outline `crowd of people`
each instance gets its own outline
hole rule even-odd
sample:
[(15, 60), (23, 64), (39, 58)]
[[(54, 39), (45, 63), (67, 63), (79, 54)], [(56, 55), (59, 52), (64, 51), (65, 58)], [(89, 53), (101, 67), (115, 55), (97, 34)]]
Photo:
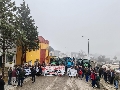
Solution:
[(117, 90), (118, 90), (119, 84), (119, 73), (118, 73), (113, 70), (109, 70), (103, 69), (104, 70), (99, 70), (100, 76), (101, 77), (103, 77), (106, 83), (108, 83), (112, 85), (114, 84), (114, 86), (116, 89)]
[(73, 77), (69, 75), (71, 74), (71, 73), (73, 69), (77, 71), (77, 72), (76, 76), (74, 76), (75, 79), (75, 77), (79, 78), (82, 80), (84, 77), (86, 81), (86, 82), (91, 81), (93, 81), (91, 83), (93, 88), (95, 88), (95, 84), (97, 87), (98, 88), (100, 88), (100, 77), (98, 73), (97, 74), (96, 69), (92, 69), (85, 67), (87, 68), (83, 68), (82, 66), (74, 66), (76, 67), (72, 67), (69, 69), (69, 73), (68, 74), (71, 79)]
[[(42, 73), (42, 67), (46, 66), (44, 64), (40, 65), (40, 64), (32, 66), (30, 65), (25, 64), (27, 65), (18, 66), (12, 67), (14, 68), (10, 67), (8, 70), (8, 85), (16, 86), (16, 84), (19, 88), (19, 86), (22, 87), (23, 85), (24, 80), (29, 77), (31, 77), (32, 81), (33, 84), (35, 81), (35, 76), (40, 76)], [(0, 90), (4, 90), (4, 87), (5, 83), (2, 76), (0, 76)], [(30, 70), (30, 72), (25, 72), (28, 70)]]
[[(106, 70), (106, 68), (101, 68), (97, 67), (93, 69), (91, 68), (86, 68), (88, 67), (83, 68), (82, 66), (74, 66), (76, 67), (71, 67), (70, 69), (70, 73), (67, 74), (71, 74), (72, 69), (73, 69), (77, 70), (77, 77), (81, 79), (81, 81), (84, 77), (86, 81), (86, 82), (91, 81), (91, 85), (93, 88), (98, 87), (96, 88), (100, 88), (100, 79), (103, 78), (106, 83), (113, 85), (114, 84), (115, 89), (118, 90), (119, 84), (119, 73), (117, 73), (113, 70)], [(71, 75), (70, 77), (72, 77)]]
[[(17, 82), (19, 84), (16, 86), (21, 86), (22, 87), (24, 79), (30, 76), (32, 77), (32, 83), (36, 82), (35, 81), (35, 76), (40, 76), (42, 74), (42, 70), (41, 65), (34, 66), (27, 65), (23, 66), (16, 66), (12, 69), (11, 67), (8, 71), (8, 85), (14, 85), (12, 86), (16, 85)], [(27, 73), (26, 70), (30, 70), (31, 71)]]
[[(77, 73), (76, 76), (74, 76), (75, 79), (75, 77), (79, 78), (80, 78), (81, 81), (84, 77), (87, 83), (88, 82), (90, 81), (91, 82), (91, 86), (94, 88), (96, 87), (100, 89), (100, 79), (103, 78), (106, 83), (114, 84), (114, 85), (116, 89), (117, 90), (118, 90), (119, 76), (120, 75), (113, 70), (106, 70), (105, 68), (101, 68), (97, 67), (93, 69), (91, 68), (83, 67), (79, 65), (76, 66), (76, 65), (72, 66), (68, 69), (70, 70), (69, 73), (67, 73), (69, 76), (69, 77), (73, 77), (69, 75), (71, 74), (71, 72), (73, 71), (71, 70), (76, 70)], [(16, 86), (17, 84), (18, 88), (20, 86), (22, 87), (24, 79), (28, 77), (32, 77), (32, 83), (36, 82), (35, 81), (35, 76), (39, 76), (42, 75), (43, 72), (42, 71), (43, 67), (45, 67), (45, 63), (41, 64), (43, 65), (37, 64), (39, 65), (29, 66), (31, 65), (16, 66), (13, 68), (10, 67), (8, 71), (8, 85), (11, 85)], [(0, 90), (4, 90), (4, 87), (5, 83), (3, 79), (2, 80), (2, 76), (0, 76), (0, 87), (3, 89), (0, 89)], [(31, 71), (28, 73), (25, 71), (27, 70), (29, 69)]]

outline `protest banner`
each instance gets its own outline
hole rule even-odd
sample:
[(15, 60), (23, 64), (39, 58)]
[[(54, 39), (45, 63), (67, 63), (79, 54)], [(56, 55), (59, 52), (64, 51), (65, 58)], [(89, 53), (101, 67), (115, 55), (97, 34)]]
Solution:
[(27, 76), (28, 76), (32, 73), (31, 72), (30, 68), (26, 69), (24, 69), (26, 73), (24, 74)]
[(45, 67), (44, 76), (51, 76), (64, 75), (65, 73), (65, 66), (47, 66)]
[(76, 76), (77, 74), (77, 70), (69, 68), (67, 70), (67, 74), (70, 76)]

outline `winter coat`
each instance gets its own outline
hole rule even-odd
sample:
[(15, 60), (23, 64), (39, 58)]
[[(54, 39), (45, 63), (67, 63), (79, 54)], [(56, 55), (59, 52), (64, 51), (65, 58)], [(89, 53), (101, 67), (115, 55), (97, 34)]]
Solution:
[(91, 77), (92, 80), (95, 80), (96, 79), (95, 74), (96, 73), (92, 73), (90, 77)]
[(0, 79), (0, 90), (5, 90), (4, 87), (5, 83), (3, 79)]
[(21, 70), (18, 75), (19, 78), (24, 78), (25, 74), (25, 73), (26, 72)]
[(100, 81), (100, 76), (96, 76), (96, 81)]
[(85, 72), (86, 77), (87, 76), (89, 76), (89, 73), (87, 69)]
[(43, 68), (39, 67), (39, 73), (43, 74), (42, 73), (42, 69)]
[(107, 72), (104, 72), (104, 78), (107, 78)]
[(36, 75), (36, 70), (34, 69), (31, 70), (31, 75), (34, 76)]
[(12, 77), (12, 70), (9, 70), (8, 73), (8, 77)]
[(83, 71), (82, 73), (82, 70), (79, 70), (79, 75), (82, 75)]
[(119, 76), (120, 75), (116, 74), (114, 80), (119, 81)]
[(16, 70), (13, 70), (12, 73), (12, 77), (17, 77), (17, 74)]

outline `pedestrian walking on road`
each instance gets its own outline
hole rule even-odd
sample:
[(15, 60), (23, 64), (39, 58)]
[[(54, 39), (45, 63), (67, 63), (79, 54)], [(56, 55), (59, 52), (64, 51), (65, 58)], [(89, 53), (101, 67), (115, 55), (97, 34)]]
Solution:
[(116, 73), (115, 76), (114, 80), (115, 82), (115, 86), (116, 90), (118, 90), (119, 82), (119, 73)]
[(0, 78), (0, 90), (4, 90), (4, 87), (5, 83), (1, 75)]
[(39, 76), (42, 75), (42, 68), (43, 67), (39, 66)]
[(19, 72), (18, 77), (18, 86), (21, 86), (22, 88), (23, 80), (24, 80), (25, 72), (22, 68)]
[(114, 72), (115, 71), (111, 70), (110, 75), (110, 84), (113, 84), (114, 76)]
[(36, 70), (34, 66), (31, 70), (32, 82), (33, 84), (35, 81)]
[(11, 84), (12, 72), (12, 67), (10, 67), (8, 71), (8, 85), (13, 85)]
[(104, 74), (104, 79), (106, 83), (107, 81), (107, 71), (105, 69)]
[(15, 67), (12, 72), (12, 85), (14, 86), (16, 83), (17, 71), (16, 73)]
[(79, 78), (79, 67), (77, 66), (75, 66), (75, 70), (77, 70), (77, 78)]
[(92, 85), (93, 89), (95, 86), (96, 80), (95, 82), (96, 75), (95, 77), (95, 72), (93, 70), (91, 73), (91, 77), (90, 75), (92, 81)]
[(85, 72), (85, 70), (82, 66), (82, 70), (83, 74), (82, 72), (82, 78), (84, 78)]
[(88, 68), (86, 68), (85, 72), (86, 82), (88, 82), (89, 76)]
[(95, 78), (97, 87), (98, 88), (100, 89), (100, 77), (98, 73), (97, 72), (96, 80)]
[(79, 74), (78, 74), (80, 79), (82, 80), (82, 73), (83, 73), (81, 69), (79, 70)]

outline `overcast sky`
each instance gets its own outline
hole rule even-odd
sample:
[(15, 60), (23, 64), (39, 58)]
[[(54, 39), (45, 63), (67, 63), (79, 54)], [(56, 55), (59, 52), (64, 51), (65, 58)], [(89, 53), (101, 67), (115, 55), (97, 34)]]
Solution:
[[(87, 51), (87, 40), (89, 37), (90, 41), (90, 53), (95, 53), (104, 54), (108, 56), (120, 55), (120, 0), (25, 0), (26, 2), (29, 6), (31, 10), (31, 14), (35, 20), (36, 24), (39, 28), (38, 27), (39, 35), (40, 35), (49, 40), (51, 46), (55, 49), (59, 50), (63, 52), (70, 52), (72, 51), (77, 52), (81, 50), (88, 52)], [(15, 0), (17, 5), (18, 5), (23, 2), (21, 0)], [(84, 36), (84, 38), (81, 37)]]

